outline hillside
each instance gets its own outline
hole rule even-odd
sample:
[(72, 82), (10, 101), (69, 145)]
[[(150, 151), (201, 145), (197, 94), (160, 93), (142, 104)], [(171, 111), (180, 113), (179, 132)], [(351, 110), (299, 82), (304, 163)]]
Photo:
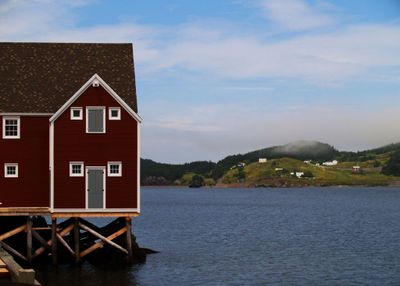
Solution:
[[(262, 164), (257, 162), (242, 167), (236, 167), (226, 172), (219, 182), (220, 186), (227, 185), (240, 184), (244, 186), (260, 186), (279, 187), (302, 186), (319, 186), (342, 185), (366, 185), (370, 186), (381, 185), (388, 185), (394, 182), (394, 178), (382, 174), (377, 170), (373, 168), (364, 169), (363, 173), (359, 174), (354, 174), (351, 169), (336, 167), (316, 166), (296, 159), (286, 158), (274, 159)], [(299, 178), (296, 176), (296, 172), (300, 172), (304, 174)]]
[[(299, 181), (294, 178), (275, 173), (275, 168), (282, 168), (271, 164), (283, 164), (283, 168), (290, 172), (295, 170), (312, 172), (315, 178), (308, 183), (313, 185), (352, 184), (364, 184), (368, 185), (381, 184), (388, 184), (391, 177), (381, 175), (381, 169), (387, 175), (400, 175), (396, 170), (396, 166), (400, 166), (400, 155), (392, 159), (393, 154), (400, 151), (400, 143), (392, 144), (374, 149), (356, 152), (339, 151), (329, 144), (313, 141), (297, 141), (284, 145), (265, 148), (242, 154), (230, 155), (216, 163), (208, 161), (200, 161), (182, 164), (165, 164), (146, 159), (141, 159), (141, 181), (143, 185), (169, 185), (176, 184), (189, 185), (192, 178), (197, 175), (201, 176), (209, 186), (216, 183), (223, 184), (244, 183), (249, 185), (266, 184), (283, 184), (278, 182), (284, 180), (290, 185), (294, 182), (298, 185)], [(335, 159), (339, 161), (338, 166), (327, 168), (316, 167), (315, 164)], [(354, 165), (360, 166), (364, 171), (364, 175), (352, 175), (351, 170)], [(259, 158), (267, 158), (269, 163), (257, 165)], [(239, 166), (243, 166), (236, 170), (242, 169), (236, 178), (233, 170)], [(305, 160), (312, 161), (314, 165), (304, 163)], [(300, 184), (307, 184), (304, 179)]]

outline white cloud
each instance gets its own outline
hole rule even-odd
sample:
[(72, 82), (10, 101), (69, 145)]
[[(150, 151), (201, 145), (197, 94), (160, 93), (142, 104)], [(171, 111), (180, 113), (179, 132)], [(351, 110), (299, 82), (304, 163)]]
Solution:
[[(143, 75), (175, 69), (198, 72), (208, 76), (237, 79), (258, 78), (296, 78), (320, 84), (353, 79), (358, 77), (365, 76), (376, 67), (400, 65), (398, 54), (400, 47), (400, 25), (364, 25), (345, 27), (332, 32), (309, 35), (297, 35), (296, 37), (280, 39), (269, 38), (255, 32), (241, 35), (238, 25), (231, 24), (212, 25), (198, 22), (165, 27), (123, 23), (77, 28), (74, 22), (73, 9), (65, 0), (57, 3), (41, 0), (30, 1), (14, 0), (0, 4), (0, 40), (95, 42), (133, 42), (135, 47), (136, 61)], [(271, 0), (264, 3), (279, 15), (278, 10), (289, 10), (290, 20), (297, 17), (317, 20), (320, 24), (329, 22), (318, 17), (311, 8), (302, 2), (292, 0), (284, 1)], [(303, 27), (312, 27), (318, 24), (314, 23), (301, 23)], [(80, 4), (86, 4), (88, 0), (76, 0)]]
[(334, 24), (334, 19), (318, 10), (316, 8), (309, 5), (304, 1), (299, 0), (263, 0), (263, 7), (269, 20), (281, 28), (294, 31), (301, 31), (319, 28), (328, 26)]

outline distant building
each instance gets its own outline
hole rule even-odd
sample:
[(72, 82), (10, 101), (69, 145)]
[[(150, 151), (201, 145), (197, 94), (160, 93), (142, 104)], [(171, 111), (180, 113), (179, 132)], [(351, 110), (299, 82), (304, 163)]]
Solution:
[(360, 166), (354, 166), (352, 167), (352, 171), (354, 174), (358, 174), (362, 172), (362, 170)]
[(283, 168), (275, 168), (275, 171), (283, 171)]
[(323, 163), (324, 166), (335, 166), (339, 163), (338, 162), (337, 160), (332, 160), (334, 161), (328, 161)]
[(297, 178), (299, 178), (303, 177), (304, 173), (305, 172), (296, 172), (295, 174)]
[(266, 163), (267, 161), (267, 159), (265, 158), (259, 158), (258, 162), (261, 163)]
[(311, 164), (311, 160), (305, 160), (304, 163), (309, 164)]

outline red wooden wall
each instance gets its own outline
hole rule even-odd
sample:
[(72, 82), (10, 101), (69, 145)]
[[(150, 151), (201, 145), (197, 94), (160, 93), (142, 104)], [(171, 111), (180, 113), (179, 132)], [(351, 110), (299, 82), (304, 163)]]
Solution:
[[(32, 116), (20, 116), (20, 139), (4, 139), (0, 138), (0, 197), (1, 207), (49, 207), (50, 198), (49, 181), (49, 116), (40, 117)], [(4, 163), (18, 163), (19, 173), (18, 178), (4, 178)], [(0, 132), (2, 129), (3, 120), (0, 115)]]
[[(107, 166), (107, 161), (122, 161), (122, 177), (106, 177), (106, 208), (137, 208), (137, 181), (138, 177), (137, 162), (137, 121), (133, 118), (121, 107), (121, 120), (108, 120), (108, 107), (120, 107), (117, 101), (101, 87), (90, 87), (75, 101), (71, 107), (83, 107), (83, 120), (70, 120), (70, 107), (55, 121), (54, 130), (54, 168), (55, 172), (54, 179), (54, 208), (85, 208), (85, 177), (69, 177), (69, 161), (83, 161), (85, 166)], [(106, 106), (106, 134), (86, 134), (86, 106)]]

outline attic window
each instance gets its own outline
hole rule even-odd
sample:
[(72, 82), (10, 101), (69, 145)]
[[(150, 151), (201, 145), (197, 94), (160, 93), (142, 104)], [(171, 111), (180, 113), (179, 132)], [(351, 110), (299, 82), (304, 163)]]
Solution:
[(86, 114), (86, 133), (105, 133), (105, 107), (87, 107)]
[(20, 118), (18, 117), (3, 117), (3, 139), (19, 139), (20, 137)]
[(71, 108), (71, 120), (81, 120), (83, 119), (82, 108), (80, 107), (73, 107), (75, 108)]
[(109, 120), (120, 120), (121, 118), (121, 109), (118, 107), (111, 107), (113, 108), (109, 108)]

